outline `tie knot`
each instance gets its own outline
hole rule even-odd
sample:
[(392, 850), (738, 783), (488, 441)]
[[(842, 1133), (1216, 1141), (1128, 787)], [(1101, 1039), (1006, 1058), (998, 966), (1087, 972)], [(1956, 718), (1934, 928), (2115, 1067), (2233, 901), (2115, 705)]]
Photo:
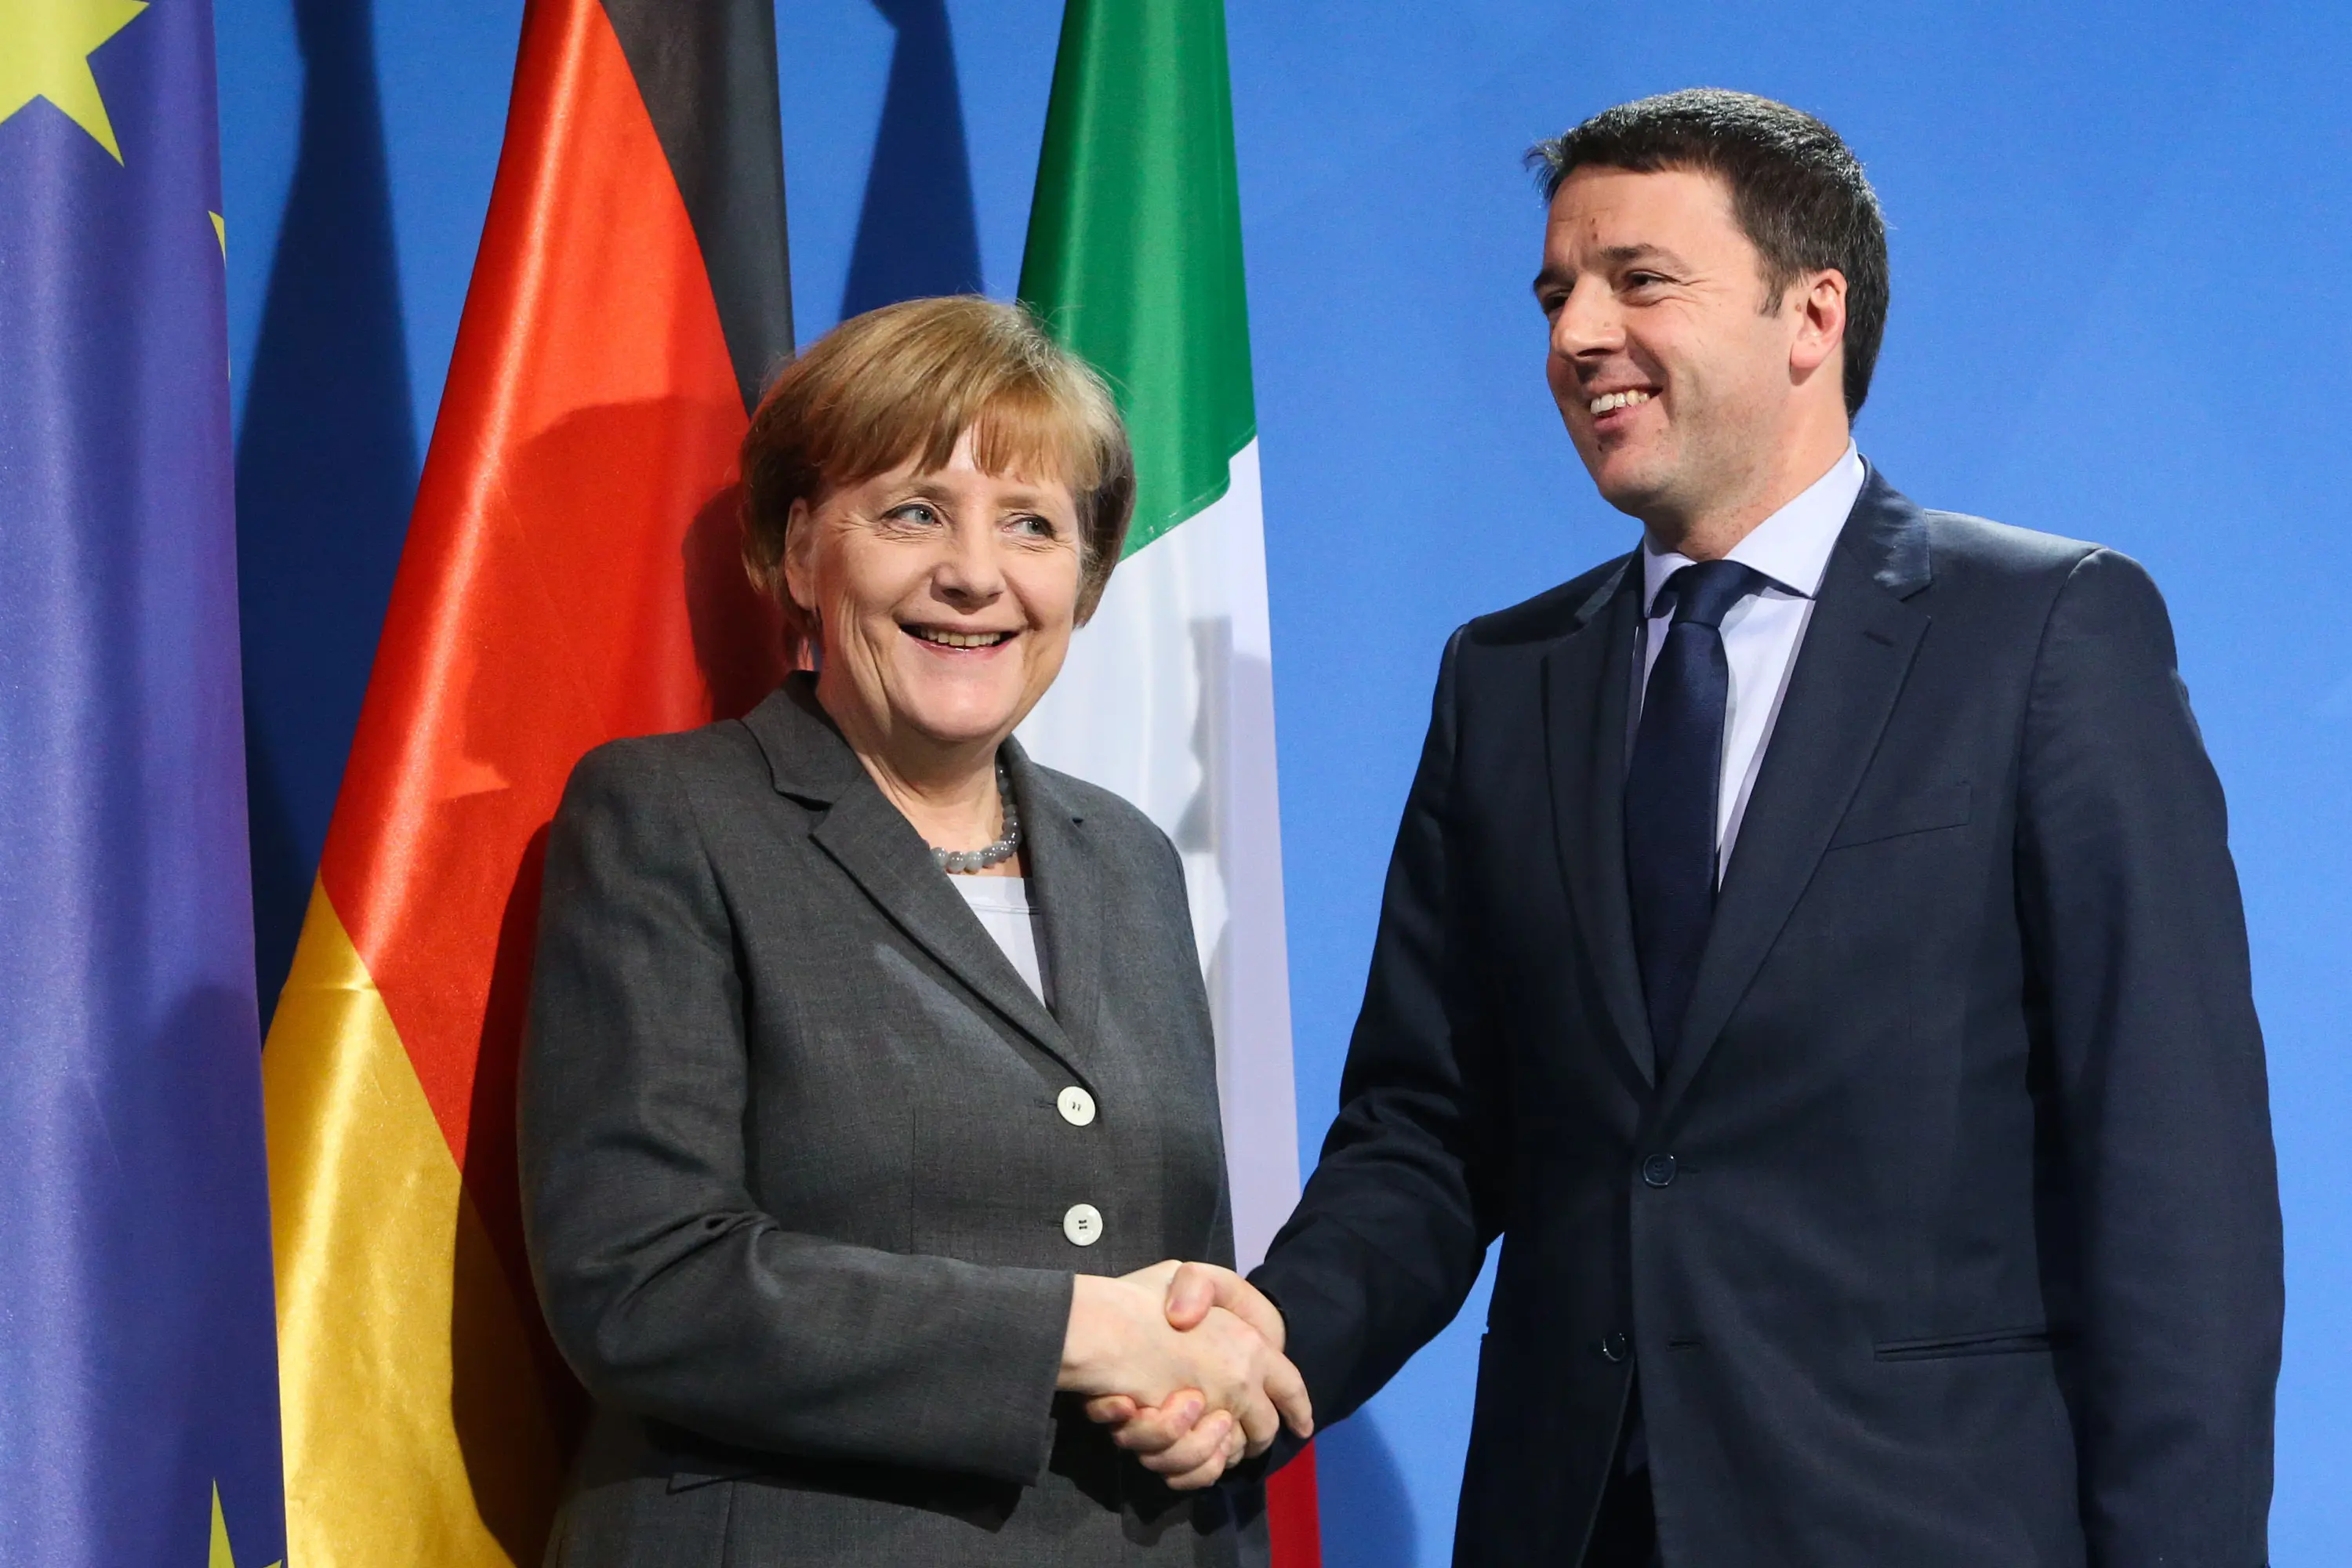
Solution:
[(1739, 600), (1766, 587), (1769, 579), (1747, 565), (1727, 559), (1686, 565), (1675, 571), (1664, 586), (1661, 596), (1673, 595), (1673, 626), (1693, 623), (1717, 628)]

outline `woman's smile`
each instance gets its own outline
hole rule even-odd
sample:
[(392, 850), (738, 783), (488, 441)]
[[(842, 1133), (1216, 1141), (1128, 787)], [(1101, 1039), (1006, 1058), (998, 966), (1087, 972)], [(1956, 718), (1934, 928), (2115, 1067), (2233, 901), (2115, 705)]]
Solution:
[(1017, 628), (992, 630), (902, 623), (900, 630), (931, 648), (951, 654), (984, 654), (1005, 648), (1021, 634)]

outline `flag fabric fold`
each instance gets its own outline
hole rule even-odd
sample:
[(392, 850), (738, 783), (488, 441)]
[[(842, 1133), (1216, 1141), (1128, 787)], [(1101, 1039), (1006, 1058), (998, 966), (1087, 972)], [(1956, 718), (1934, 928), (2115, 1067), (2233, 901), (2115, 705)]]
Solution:
[(513, 1096), (546, 825), (577, 757), (608, 738), (682, 728), (744, 710), (779, 679), (785, 662), (775, 620), (742, 576), (732, 484), (735, 451), (761, 383), (792, 351), (772, 13), (766, 0), (530, 0), (499, 170), (452, 363), (378, 653), (302, 936), (265, 1048), (291, 1552), (304, 1566), (537, 1563), (583, 1403), (544, 1333), (523, 1253), (514, 1163)]
[[(1061, 677), (1024, 726), (1023, 740), (1039, 760), (1117, 791), (1168, 831), (1182, 857), (1217, 1037), (1220, 1093), (1237, 1247), (1243, 1268), (1253, 1267), (1297, 1198), (1299, 1182), (1276, 771), (1271, 636), (1223, 0), (1066, 0), (1019, 292), (1057, 337), (1107, 376), (1128, 423), (1139, 468), (1138, 503), (1127, 550), (1092, 623), (1077, 635)], [(1311, 1568), (1319, 1559), (1312, 1448), (1276, 1476), (1268, 1489), (1276, 1568)]]
[(10, 1163), (0, 1235), (9, 1279), (0, 1319), (0, 1557), (40, 1564), (267, 1564), (283, 1556), (278, 1413), (243, 763), (224, 263), (211, 16), (205, 0), (0, 4), (0, 1140)]

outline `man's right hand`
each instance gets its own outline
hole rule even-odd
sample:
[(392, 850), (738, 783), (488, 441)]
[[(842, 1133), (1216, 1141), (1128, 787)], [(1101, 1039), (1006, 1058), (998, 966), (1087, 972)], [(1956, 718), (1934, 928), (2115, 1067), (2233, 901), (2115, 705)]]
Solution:
[[(1059, 1387), (1118, 1402), (1112, 1408), (1150, 1411), (1150, 1420), (1119, 1440), (1144, 1457), (1145, 1464), (1180, 1489), (1206, 1486), (1232, 1463), (1265, 1451), (1286, 1423), (1302, 1437), (1312, 1432), (1312, 1417), (1303, 1382), (1278, 1348), (1282, 1320), (1260, 1296), (1250, 1318), (1218, 1306), (1219, 1282), (1199, 1280), (1171, 1262), (1118, 1279), (1082, 1275), (1076, 1278)], [(1269, 1341), (1257, 1324), (1270, 1322), (1277, 1341)], [(1252, 1296), (1257, 1294), (1226, 1271), (1220, 1270)]]
[[(1213, 1422), (1198, 1422), (1206, 1400), (1200, 1391), (1186, 1388), (1152, 1405), (1122, 1393), (1096, 1397), (1086, 1406), (1090, 1418), (1111, 1428), (1114, 1442), (1138, 1455), (1142, 1464), (1179, 1486), (1205, 1484), (1243, 1456), (1223, 1442)], [(1286, 1343), (1286, 1324), (1273, 1302), (1234, 1271), (1210, 1264), (1184, 1263), (1179, 1266), (1161, 1265), (1126, 1278), (1140, 1285), (1166, 1279), (1162, 1309), (1170, 1327), (1188, 1333), (1217, 1315), (1229, 1314), (1245, 1324), (1276, 1352)], [(1311, 1413), (1301, 1381), (1296, 1405), (1307, 1418), (1287, 1423), (1301, 1439), (1312, 1435)], [(1272, 1431), (1259, 1443), (1253, 1433), (1245, 1453), (1254, 1457), (1272, 1442)], [(1286, 1358), (1281, 1361), (1292, 1379), (1298, 1376)]]

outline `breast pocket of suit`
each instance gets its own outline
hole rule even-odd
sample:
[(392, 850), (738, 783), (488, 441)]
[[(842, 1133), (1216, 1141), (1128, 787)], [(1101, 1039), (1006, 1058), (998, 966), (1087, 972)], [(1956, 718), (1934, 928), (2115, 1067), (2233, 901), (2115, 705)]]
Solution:
[(1860, 800), (1842, 818), (1827, 847), (1832, 851), (1889, 843), (1969, 826), (1972, 819), (1973, 794), (1970, 784), (1963, 781), (1916, 790), (1892, 800)]

